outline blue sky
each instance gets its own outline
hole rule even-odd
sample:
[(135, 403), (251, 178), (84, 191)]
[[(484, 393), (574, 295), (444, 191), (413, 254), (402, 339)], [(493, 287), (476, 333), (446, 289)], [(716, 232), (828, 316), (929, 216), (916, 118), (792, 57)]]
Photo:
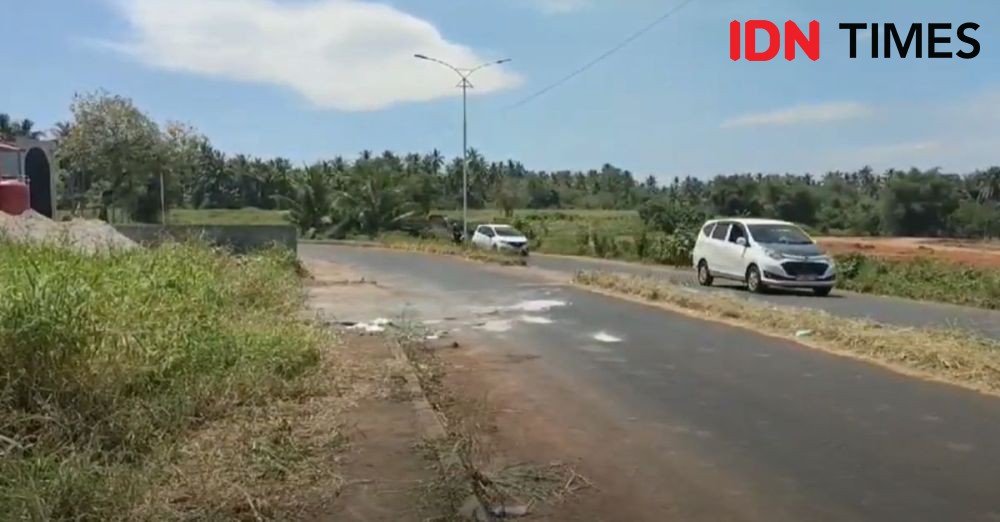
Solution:
[[(101, 88), (130, 97), (157, 121), (178, 120), (195, 126), (223, 150), (306, 161), (338, 155), (353, 156), (362, 149), (460, 153), (460, 100), (451, 71), (409, 57), (417, 51), (463, 64), (513, 57), (513, 63), (476, 74), (476, 95), (470, 99), (470, 143), (491, 158), (514, 158), (538, 169), (587, 169), (609, 161), (643, 176), (710, 175), (735, 172), (820, 172), (831, 169), (933, 167), (962, 172), (1000, 163), (1000, 11), (995, 0), (697, 0), (621, 52), (550, 93), (514, 110), (509, 106), (583, 64), (668, 10), (677, 0), (398, 0), (387, 2), (352, 0), (38, 0), (3, 3), (6, 49), (0, 56), (0, 111), (35, 120), (43, 129), (67, 117), (72, 94)], [(982, 53), (974, 60), (849, 59), (847, 33), (836, 29), (839, 22), (917, 22), (977, 22)], [(729, 59), (728, 22), (753, 18), (822, 23), (822, 58), (818, 61), (733, 62)], [(953, 38), (950, 50), (965, 48)]]

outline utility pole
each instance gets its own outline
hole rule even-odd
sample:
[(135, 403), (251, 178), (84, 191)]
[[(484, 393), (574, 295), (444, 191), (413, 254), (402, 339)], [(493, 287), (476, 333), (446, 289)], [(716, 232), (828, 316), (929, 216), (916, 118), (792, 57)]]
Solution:
[(462, 89), (463, 109), (463, 238), (463, 242), (467, 242), (469, 237), (468, 222), (468, 127), (467, 104), (467, 90), (475, 87), (469, 80), (469, 77), (479, 70), (491, 66), (511, 62), (511, 58), (484, 63), (471, 69), (461, 69), (441, 60), (420, 54), (414, 54), (415, 58), (434, 62), (446, 66), (460, 76), (461, 80), (458, 86)]
[(166, 224), (165, 194), (164, 178), (162, 170), (159, 175), (160, 194), (161, 212), (161, 225), (165, 226)]

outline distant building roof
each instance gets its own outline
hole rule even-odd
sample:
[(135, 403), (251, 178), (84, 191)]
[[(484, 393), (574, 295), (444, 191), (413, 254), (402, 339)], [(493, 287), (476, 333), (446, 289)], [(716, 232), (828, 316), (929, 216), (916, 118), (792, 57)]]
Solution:
[(0, 142), (0, 151), (20, 151), (21, 149), (11, 144)]

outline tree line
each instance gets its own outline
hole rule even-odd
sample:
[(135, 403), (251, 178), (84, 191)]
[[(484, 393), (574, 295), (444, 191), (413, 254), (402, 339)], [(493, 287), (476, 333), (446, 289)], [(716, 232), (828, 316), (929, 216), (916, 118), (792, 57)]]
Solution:
[[(287, 159), (223, 153), (193, 127), (175, 122), (157, 123), (127, 99), (103, 91), (76, 96), (71, 106), (72, 120), (58, 124), (48, 135), (59, 142), (59, 208), (68, 211), (97, 208), (105, 218), (112, 208), (138, 222), (160, 222), (163, 208), (256, 208), (285, 210), (304, 233), (317, 236), (373, 235), (438, 211), (461, 208), (463, 158), (446, 158), (437, 150), (424, 154), (362, 151), (354, 160), (341, 157), (299, 165)], [(876, 172), (867, 167), (853, 172), (830, 172), (821, 176), (784, 174), (735, 174), (704, 180), (692, 177), (676, 178), (663, 185), (652, 175), (638, 181), (631, 172), (608, 164), (590, 171), (532, 171), (516, 160), (490, 161), (473, 149), (468, 158), (470, 208), (495, 208), (509, 216), (519, 208), (637, 209), (649, 227), (666, 232), (689, 226), (709, 216), (760, 216), (787, 219), (826, 233), (980, 237), (1000, 237), (1000, 168), (994, 167), (964, 175), (944, 173), (938, 169)], [(39, 136), (32, 122), (0, 115), (0, 138), (9, 140), (18, 135)]]

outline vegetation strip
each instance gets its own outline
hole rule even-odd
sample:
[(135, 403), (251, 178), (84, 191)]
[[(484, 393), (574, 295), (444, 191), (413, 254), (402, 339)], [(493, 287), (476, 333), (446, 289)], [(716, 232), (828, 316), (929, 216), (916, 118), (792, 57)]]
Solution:
[(420, 240), (392, 237), (387, 237), (381, 240), (381, 245), (392, 249), (462, 257), (471, 260), (498, 264), (506, 266), (526, 266), (525, 258), (515, 255), (501, 253), (432, 240)]
[(960, 331), (890, 327), (873, 322), (836, 317), (818, 310), (764, 305), (745, 301), (738, 298), (698, 292), (648, 277), (614, 275), (601, 272), (581, 272), (573, 279), (576, 284), (615, 295), (634, 296), (684, 314), (735, 325), (779, 337), (792, 339), (800, 343), (834, 353), (878, 363), (899, 372), (943, 381), (995, 395), (1000, 394), (1000, 343)]
[(421, 240), (406, 236), (392, 235), (386, 235), (376, 241), (355, 240), (305, 240), (301, 243), (310, 244), (333, 244), (351, 246), (389, 249), (460, 257), (471, 260), (508, 266), (523, 266), (527, 264), (524, 258), (515, 255), (501, 253), (434, 240)]
[[(302, 309), (302, 295), (293, 254), (277, 251), (235, 258), (200, 245), (169, 244), (153, 250), (136, 249), (91, 255), (54, 245), (30, 245), (0, 242), (0, 421), (0, 513), (18, 520), (127, 520), (148, 518), (133, 511), (162, 481), (185, 439), (198, 429), (248, 408), (257, 408), (308, 394), (326, 335), (309, 321), (294, 319)], [(179, 507), (165, 504), (143, 513), (159, 521)]]

